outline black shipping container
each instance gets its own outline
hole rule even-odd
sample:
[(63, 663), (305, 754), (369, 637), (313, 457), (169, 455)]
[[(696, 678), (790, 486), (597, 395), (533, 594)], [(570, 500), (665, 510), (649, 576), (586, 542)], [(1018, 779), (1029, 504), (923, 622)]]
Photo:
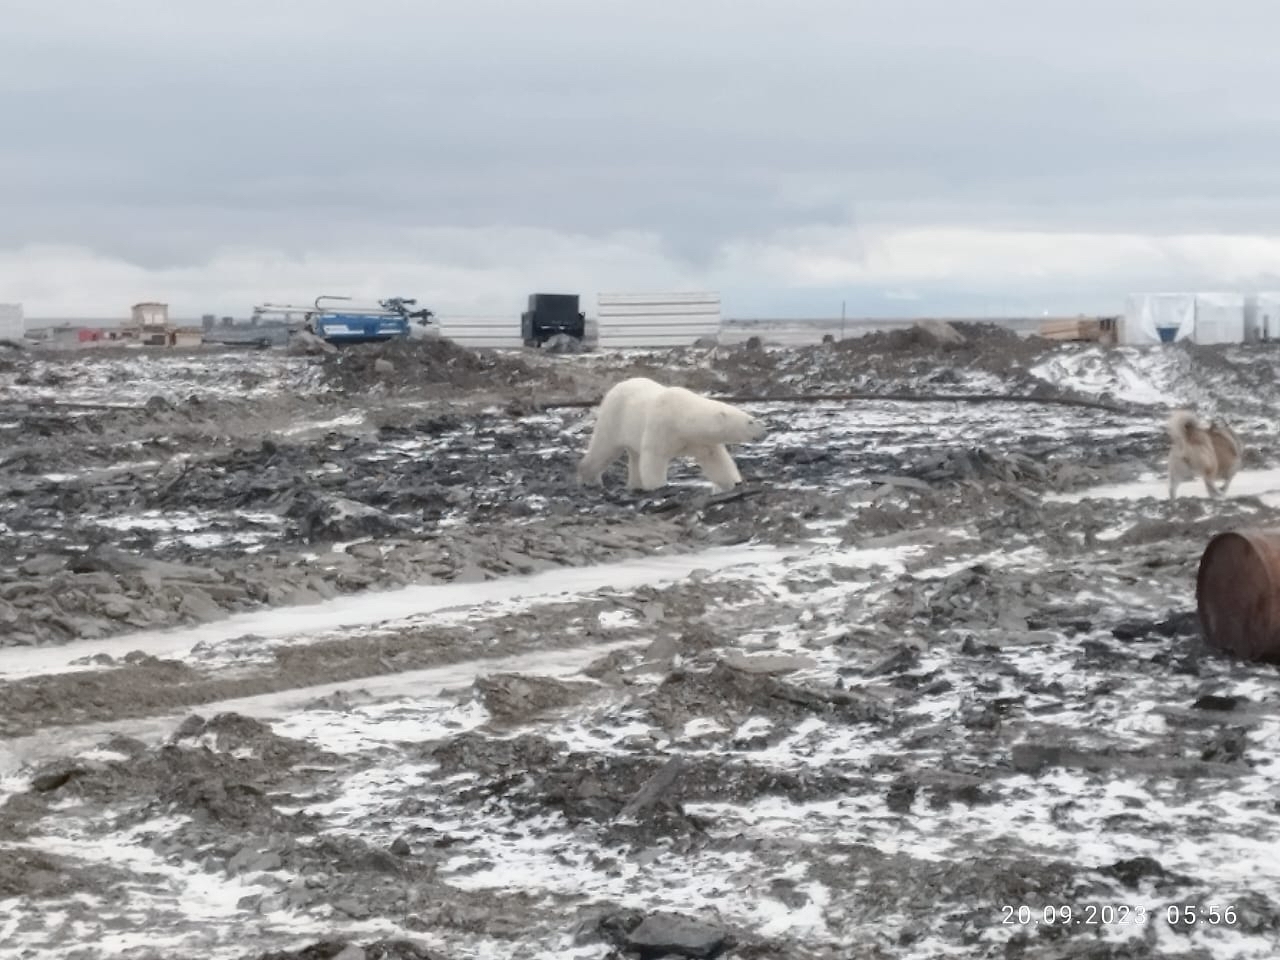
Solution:
[(569, 316), (576, 315), (579, 309), (579, 295), (536, 293), (530, 295), (528, 307), (530, 312), (540, 314), (544, 313), (550, 316)]
[(578, 308), (579, 299), (578, 295), (538, 293), (529, 295), (529, 310), (521, 314), (522, 339), (527, 346), (537, 346), (558, 334), (565, 334), (580, 340), (585, 337), (585, 320)]

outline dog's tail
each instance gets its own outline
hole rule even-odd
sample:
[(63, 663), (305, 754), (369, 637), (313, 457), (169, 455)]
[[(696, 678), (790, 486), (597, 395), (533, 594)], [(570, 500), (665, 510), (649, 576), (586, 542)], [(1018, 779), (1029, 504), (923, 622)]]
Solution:
[(1196, 431), (1206, 431), (1209, 427), (1201, 421), (1192, 410), (1178, 410), (1173, 412), (1167, 420), (1166, 427), (1169, 436), (1176, 441), (1182, 441), (1189, 440)]
[(1215, 421), (1211, 426), (1212, 430), (1228, 442), (1234, 453), (1237, 458), (1243, 457), (1243, 447), (1239, 439), (1234, 432), (1227, 424)]

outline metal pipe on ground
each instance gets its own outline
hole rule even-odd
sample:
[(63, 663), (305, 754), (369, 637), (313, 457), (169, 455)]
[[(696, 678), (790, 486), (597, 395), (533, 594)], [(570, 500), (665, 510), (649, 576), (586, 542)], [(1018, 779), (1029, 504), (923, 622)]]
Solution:
[(1280, 664), (1280, 528), (1250, 528), (1220, 533), (1211, 539), (1202, 554), (1197, 576), (1197, 609), (1206, 641), (1212, 646), (1246, 660)]
[[(1120, 414), (1130, 414), (1135, 412), (1134, 408), (1121, 406), (1100, 401), (1059, 397), (1041, 397), (1007, 394), (932, 394), (843, 392), (839, 393), (788, 394), (758, 396), (748, 395), (711, 396), (711, 399), (733, 404), (765, 403), (796, 403), (874, 401), (932, 403), (956, 402), (961, 403), (1018, 403), (1032, 405), (1067, 406), (1100, 410)], [(537, 404), (542, 409), (588, 408), (598, 405), (601, 397), (589, 400), (553, 400)]]
[[(1084, 399), (1046, 397), (1000, 394), (909, 394), (895, 393), (813, 393), (765, 396), (743, 395), (715, 396), (711, 398), (722, 402), (736, 404), (765, 403), (802, 403), (868, 401), (931, 403), (1009, 403), (1033, 405), (1064, 406), (1093, 409), (1119, 414), (1130, 414), (1138, 412), (1135, 408)], [(0, 399), (0, 407), (19, 407), (97, 410), (145, 410), (143, 405), (65, 402), (61, 401)], [(540, 409), (583, 409), (598, 406), (601, 398), (540, 401), (535, 405)]]

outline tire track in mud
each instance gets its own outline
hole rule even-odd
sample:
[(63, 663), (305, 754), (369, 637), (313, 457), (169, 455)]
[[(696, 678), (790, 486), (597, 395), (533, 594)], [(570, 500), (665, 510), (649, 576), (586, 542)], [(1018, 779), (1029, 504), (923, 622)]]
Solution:
[[(699, 581), (633, 588), (654, 599), (639, 605), (628, 592), (603, 591), (604, 597), (573, 599), (546, 595), (522, 599), (517, 592), (511, 599), (526, 609), (494, 614), (489, 600), (476, 609), (450, 605), (435, 614), (420, 614), (407, 623), (373, 623), (364, 628), (326, 629), (319, 637), (290, 635), (273, 638), (256, 637), (251, 629), (238, 638), (211, 643), (201, 641), (179, 658), (159, 658), (136, 650), (115, 658), (103, 653), (71, 662), (82, 667), (69, 672), (43, 673), (0, 682), (0, 737), (26, 736), (47, 726), (92, 723), (145, 716), (234, 699), (404, 673), (451, 664), (478, 663), (523, 653), (588, 649), (629, 635), (626, 617), (636, 607), (676, 612), (737, 596), (742, 588), (733, 583), (712, 586)], [(679, 567), (653, 567), (658, 580), (683, 577), (684, 568), (714, 570), (717, 564), (758, 562), (757, 554), (731, 552), (704, 560), (699, 553), (672, 555)], [(601, 626), (604, 616), (623, 613), (623, 623)], [(618, 566), (617, 578), (628, 577), (626, 564)], [(415, 623), (442, 618), (455, 624)], [(574, 581), (570, 570), (564, 588), (572, 590)], [(112, 646), (128, 646), (125, 637)]]

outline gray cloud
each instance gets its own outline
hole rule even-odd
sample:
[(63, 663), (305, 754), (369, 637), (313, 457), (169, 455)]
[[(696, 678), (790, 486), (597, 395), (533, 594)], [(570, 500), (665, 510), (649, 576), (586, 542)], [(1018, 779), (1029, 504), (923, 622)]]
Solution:
[(0, 111), (6, 134), (0, 157), (0, 247), (32, 242), (78, 244), (152, 268), (199, 263), (222, 245), (245, 242), (295, 252), (385, 244), (416, 228), (528, 227), (601, 236), (622, 230), (654, 233), (671, 257), (702, 269), (725, 243), (815, 224), (933, 225), (1137, 232), (1272, 231), (1280, 216), (1280, 107), (1272, 96), (1280, 71), (1272, 49), (1280, 8), (1261, 0), (1243, 0), (1221, 10), (1201, 1), (907, 0), (876, 4), (813, 0), (635, 5), (582, 0), (513, 4), (487, 0), (426, 4), (389, 0), (182, 4), (65, 0), (54, 7), (22, 0), (8, 13), (0, 50)]

